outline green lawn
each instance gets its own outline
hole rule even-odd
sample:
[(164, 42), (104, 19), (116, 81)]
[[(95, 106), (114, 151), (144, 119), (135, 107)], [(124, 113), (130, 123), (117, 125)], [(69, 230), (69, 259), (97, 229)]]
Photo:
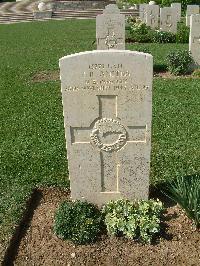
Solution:
[[(52, 81), (36, 83), (31, 80), (37, 72), (58, 70), (58, 59), (65, 55), (77, 52), (95, 49), (95, 20), (69, 20), (67, 21), (59, 21), (24, 23), (9, 25), (0, 25), (0, 49), (1, 53), (0, 62), (0, 97), (1, 105), (0, 112), (1, 118), (0, 143), (0, 243), (5, 244), (15, 225), (20, 219), (25, 206), (25, 202), (34, 187), (51, 185), (68, 187), (66, 155), (61, 100), (60, 85), (59, 81)], [(200, 80), (181, 79), (173, 80), (155, 79), (153, 90), (153, 125), (152, 148), (151, 181), (154, 184), (175, 176), (200, 173), (200, 140), (199, 136), (200, 126)], [(135, 45), (127, 45), (127, 49), (136, 49), (146, 46), (154, 56), (154, 66), (165, 65), (164, 59), (166, 54), (175, 49), (187, 49), (188, 45), (164, 44), (139, 44)]]
[(127, 49), (132, 50), (137, 50), (141, 51), (145, 49), (153, 55), (154, 59), (154, 68), (155, 70), (160, 69), (164, 69), (166, 68), (166, 64), (165, 59), (168, 53), (172, 52), (170, 51), (187, 50), (188, 48), (188, 44), (179, 44), (169, 43), (165, 44), (149, 43), (141, 43), (139, 44), (128, 44), (126, 47)]

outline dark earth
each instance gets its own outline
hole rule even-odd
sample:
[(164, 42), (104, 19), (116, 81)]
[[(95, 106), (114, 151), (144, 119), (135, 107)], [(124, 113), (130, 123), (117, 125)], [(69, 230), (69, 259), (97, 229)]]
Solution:
[(144, 245), (122, 238), (111, 237), (104, 235), (94, 244), (82, 246), (76, 246), (69, 241), (64, 241), (58, 238), (53, 232), (52, 228), (55, 211), (61, 201), (69, 198), (69, 192), (56, 188), (51, 188), (47, 189), (42, 189), (37, 192), (39, 198), (37, 207), (34, 209), (32, 219), (28, 225), (19, 243), (16, 242), (16, 247), (18, 247), (17, 253), (12, 265), (17, 265), (21, 266), (26, 265), (64, 265), (68, 266), (75, 265), (79, 266), (84, 265), (92, 266), (97, 265), (115, 266), (154, 265), (200, 265), (200, 232), (196, 231), (191, 222), (177, 205), (167, 207), (163, 219), (161, 236), (151, 245)]
[(34, 83), (39, 82), (53, 81), (57, 81), (60, 80), (60, 75), (59, 70), (56, 70), (52, 71), (42, 71), (37, 73), (33, 75), (32, 80)]

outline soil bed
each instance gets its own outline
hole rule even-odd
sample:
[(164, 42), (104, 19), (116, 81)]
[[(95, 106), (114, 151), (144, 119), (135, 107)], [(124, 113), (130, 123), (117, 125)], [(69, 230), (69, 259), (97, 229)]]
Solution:
[(40, 191), (42, 196), (39, 204), (35, 210), (30, 225), (24, 235), (19, 244), (18, 253), (15, 258), (14, 265), (65, 265), (69, 266), (74, 265), (86, 265), (90, 266), (99, 265), (117, 266), (138, 265), (200, 265), (200, 233), (194, 230), (191, 223), (177, 206), (168, 207), (164, 216), (165, 232), (153, 245), (144, 245), (122, 238), (110, 238), (104, 235), (94, 244), (83, 246), (76, 246), (72, 243), (68, 241), (63, 241), (53, 234), (52, 230), (54, 213), (60, 202), (70, 196), (68, 192), (53, 188), (55, 189), (44, 189)]
[(157, 77), (165, 79), (185, 79), (183, 78), (188, 79), (188, 78), (192, 79), (199, 79), (200, 77), (200, 76), (196, 76), (192, 74), (182, 75), (176, 75), (172, 74), (168, 71), (155, 71), (154, 73), (154, 77)]
[(32, 80), (34, 83), (39, 82), (53, 81), (57, 81), (60, 80), (59, 71), (60, 70), (57, 70), (53, 71), (42, 71), (35, 74), (32, 78)]

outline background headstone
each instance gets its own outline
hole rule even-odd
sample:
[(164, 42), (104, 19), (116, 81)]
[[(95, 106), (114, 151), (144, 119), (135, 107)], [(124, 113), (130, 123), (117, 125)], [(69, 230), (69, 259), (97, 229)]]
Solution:
[(189, 45), (189, 49), (196, 64), (200, 66), (200, 14), (196, 14), (198, 15), (191, 15), (190, 18), (190, 34)]
[(163, 31), (175, 33), (177, 32), (177, 20), (176, 9), (169, 7), (163, 7), (165, 8), (160, 8), (160, 29)]
[(145, 22), (146, 20), (146, 8), (147, 4), (140, 4), (139, 7), (139, 16), (141, 20), (141, 21)]
[(102, 15), (98, 15), (96, 18), (96, 33), (97, 49), (99, 50), (116, 49), (120, 49), (124, 50), (125, 48), (125, 16), (119, 13), (121, 12), (115, 4), (111, 4), (107, 6), (106, 6), (105, 10), (104, 10)]
[(154, 29), (158, 27), (159, 25), (159, 5), (147, 5), (146, 8), (146, 15), (145, 20), (146, 18), (145, 22), (147, 26), (149, 26)]
[(199, 5), (187, 5), (186, 16), (186, 26), (188, 26), (189, 28), (190, 24), (190, 16), (193, 14), (199, 14)]
[(41, 11), (46, 11), (46, 4), (43, 2), (39, 2), (38, 6), (38, 10)]
[(67, 145), (68, 161), (71, 191), (71, 195), (72, 199), (87, 200), (100, 206), (108, 201), (121, 198), (136, 199), (147, 199), (149, 190), (150, 155), (151, 147), (152, 92), (153, 61), (151, 55), (137, 52), (123, 50), (110, 50), (100, 51), (96, 50), (63, 57), (60, 61), (62, 96), (65, 130)]
[(173, 3), (172, 2), (171, 7), (176, 9), (177, 19), (178, 22), (180, 22), (181, 18), (181, 3)]

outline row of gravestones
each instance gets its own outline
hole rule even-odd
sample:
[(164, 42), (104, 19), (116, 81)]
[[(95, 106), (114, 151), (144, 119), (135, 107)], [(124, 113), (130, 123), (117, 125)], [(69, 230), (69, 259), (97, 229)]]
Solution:
[[(173, 3), (171, 7), (167, 7), (161, 8), (157, 5), (153, 5), (141, 4), (140, 7), (140, 11), (139, 15), (141, 20), (143, 21), (149, 26), (153, 28), (157, 28), (159, 23), (159, 11), (160, 13), (160, 29), (163, 31), (167, 31), (171, 32), (176, 33), (177, 29), (177, 23), (181, 18), (181, 3)], [(200, 65), (200, 22), (199, 5), (188, 5), (186, 15), (186, 26), (190, 26), (190, 30), (189, 49), (191, 52), (193, 58), (197, 65)]]
[[(119, 10), (116, 6), (111, 8), (108, 7), (104, 11), (103, 15), (97, 16), (96, 23), (96, 31), (97, 49), (125, 49), (125, 19), (124, 15), (120, 14)], [(200, 66), (200, 14), (192, 15), (191, 12), (189, 17), (191, 21), (190, 26), (190, 32), (189, 49), (195, 62)], [(148, 10), (147, 14), (149, 14), (157, 7), (158, 12), (159, 10), (158, 6), (154, 5), (148, 5)], [(178, 11), (175, 13), (180, 15), (176, 16), (176, 20), (180, 20), (181, 16), (181, 9), (179, 13)], [(163, 8), (162, 10), (166, 10), (173, 9), (174, 11), (174, 6), (173, 8)], [(193, 11), (191, 8), (187, 10)], [(181, 7), (178, 4), (177, 7)]]
[[(148, 54), (125, 50), (125, 17), (120, 12), (116, 5), (108, 5), (102, 15), (97, 16), (96, 25), (97, 50), (70, 55), (60, 59), (60, 73), (64, 120), (71, 193), (72, 199), (86, 200), (100, 206), (110, 200), (115, 200), (121, 198), (126, 198), (131, 200), (148, 198), (149, 186), (151, 140), (152, 98), (153, 58)], [(200, 16), (192, 16), (191, 26), (200, 25)], [(191, 38), (195, 38), (197, 32), (195, 29)]]
[[(160, 23), (160, 30), (175, 33), (177, 32), (177, 24), (181, 19), (181, 3), (172, 3), (170, 7), (159, 8), (159, 5), (155, 5), (141, 4), (139, 7), (139, 15), (141, 20), (148, 26), (149, 26), (154, 29), (159, 27), (159, 21)], [(186, 25), (190, 27), (190, 16), (193, 14), (199, 14), (199, 5), (189, 5), (187, 6), (186, 19)]]

